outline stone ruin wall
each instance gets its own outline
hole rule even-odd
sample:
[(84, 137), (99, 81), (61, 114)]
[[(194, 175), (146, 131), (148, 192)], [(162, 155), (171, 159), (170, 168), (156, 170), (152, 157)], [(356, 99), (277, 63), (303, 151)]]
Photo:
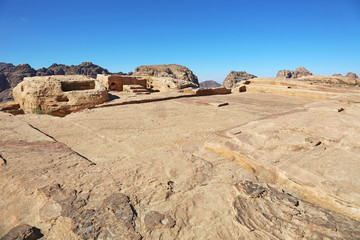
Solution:
[(110, 76), (99, 74), (98, 73), (97, 78), (108, 90), (115, 91), (123, 91), (123, 85), (140, 85), (147, 89), (148, 87), (147, 81), (146, 79), (130, 76), (124, 76), (114, 75)]

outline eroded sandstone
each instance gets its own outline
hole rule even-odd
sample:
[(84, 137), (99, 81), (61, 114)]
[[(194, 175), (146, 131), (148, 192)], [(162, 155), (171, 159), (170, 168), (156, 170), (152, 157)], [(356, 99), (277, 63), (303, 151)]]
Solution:
[(26, 113), (50, 114), (56, 116), (64, 116), (72, 112), (78, 111), (104, 102), (109, 100), (107, 92), (104, 86), (97, 80), (84, 76), (75, 76), (61, 76), (39, 77), (24, 78), (24, 81), (18, 84), (13, 91), (14, 99)]

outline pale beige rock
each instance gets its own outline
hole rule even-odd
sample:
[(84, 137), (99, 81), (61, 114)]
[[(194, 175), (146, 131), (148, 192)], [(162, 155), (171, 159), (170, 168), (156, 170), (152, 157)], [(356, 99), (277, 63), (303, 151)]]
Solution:
[(67, 75), (65, 76), (58, 76), (30, 77), (26, 78), (14, 88), (13, 93), (15, 101), (19, 104), (23, 110), (27, 113), (49, 114), (57, 116), (61, 116), (103, 103), (109, 99), (107, 92), (104, 86), (100, 84), (97, 80), (85, 76), (71, 75)]
[(194, 94), (197, 96), (217, 95), (220, 94), (229, 94), (231, 93), (231, 89), (229, 89), (222, 87), (218, 87), (220, 88), (203, 88), (205, 89), (199, 88), (190, 88), (184, 89), (184, 93)]
[(295, 109), (286, 113), (270, 116), (260, 120), (250, 122), (244, 125), (227, 130), (220, 134), (231, 139), (225, 144), (208, 143), (209, 149), (237, 162), (245, 168), (252, 172), (265, 181), (277, 185), (279, 189), (284, 189), (310, 202), (349, 216), (360, 221), (360, 184), (358, 177), (360, 170), (360, 153), (358, 145), (360, 141), (360, 125), (358, 120), (360, 116), (360, 93), (356, 94), (343, 94), (327, 100), (309, 104), (302, 108)]
[(251, 92), (271, 93), (272, 94), (289, 96), (296, 97), (307, 98), (317, 100), (321, 100), (336, 96), (342, 93), (352, 93), (359, 92), (360, 90), (356, 85), (360, 85), (360, 82), (353, 79), (342, 77), (335, 77), (313, 76), (306, 76), (301, 78), (293, 79), (265, 78), (260, 78), (252, 79), (250, 83), (246, 87), (246, 91)]

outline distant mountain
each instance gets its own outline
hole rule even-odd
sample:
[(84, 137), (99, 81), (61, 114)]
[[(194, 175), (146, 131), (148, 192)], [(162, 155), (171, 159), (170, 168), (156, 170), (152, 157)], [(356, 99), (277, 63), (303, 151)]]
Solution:
[(0, 62), (0, 68), (7, 68), (5, 69), (12, 67), (14, 67), (14, 65), (10, 63)]
[(216, 88), (221, 86), (222, 85), (217, 82), (212, 80), (206, 80), (208, 81), (204, 81), (200, 83), (200, 88)]
[(46, 68), (42, 68), (38, 69), (36, 75), (39, 76), (61, 75), (84, 75), (91, 76), (95, 78), (97, 74), (110, 74), (108, 70), (92, 63), (90, 62), (83, 62), (82, 64), (78, 65), (74, 65), (68, 66), (63, 64), (59, 64), (53, 63), (50, 67)]
[(24, 77), (40, 76), (61, 75), (86, 75), (91, 76), (95, 78), (97, 74), (111, 74), (108, 70), (90, 62), (84, 62), (79, 65), (73, 65), (69, 66), (62, 64), (53, 64), (47, 68), (41, 68), (37, 70), (33, 69), (29, 64), (20, 64), (16, 66), (10, 63), (6, 63), (0, 62), (0, 102), (5, 101), (12, 100), (12, 90), (16, 85), (22, 81)]
[(24, 77), (28, 77), (35, 76), (36, 74), (36, 70), (35, 70), (28, 64), (20, 64), (17, 66), (15, 66), (7, 68), (0, 68), (0, 102), (5, 101), (12, 100), (12, 90), (16, 85), (22, 81)]

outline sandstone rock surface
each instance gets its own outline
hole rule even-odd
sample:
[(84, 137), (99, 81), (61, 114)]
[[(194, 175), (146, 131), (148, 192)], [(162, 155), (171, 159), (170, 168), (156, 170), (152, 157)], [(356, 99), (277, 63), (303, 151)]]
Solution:
[(193, 74), (193, 72), (187, 68), (187, 67), (175, 64), (168, 64), (164, 65), (147, 65), (141, 66), (136, 68), (133, 74), (135, 76), (141, 76), (147, 79), (151, 88), (157, 90), (165, 92), (174, 89), (179, 88), (194, 87), (198, 87), (199, 84), (197, 76)]
[[(44, 235), (43, 239), (255, 239), (359, 239), (360, 222), (325, 203), (332, 198), (347, 209), (357, 200), (359, 192), (357, 178), (352, 176), (357, 170), (356, 160), (359, 153), (358, 98), (346, 88), (342, 91), (334, 90), (341, 98), (320, 101), (310, 98), (283, 96), (274, 94), (249, 92), (234, 94), (183, 98), (139, 104), (143, 99), (155, 97), (163, 93), (128, 97), (136, 104), (120, 105), (109, 105), (73, 113), (63, 118), (29, 114), (14, 116), (0, 112), (0, 220), (0, 238), (13, 231), (18, 226), (35, 227)], [(222, 147), (227, 146), (238, 154), (254, 154), (254, 161), (248, 163), (247, 158), (225, 157), (207, 150), (209, 142)], [(269, 165), (285, 170), (276, 176), (263, 165), (249, 165), (254, 162), (265, 163), (270, 159)], [(306, 195), (316, 192), (324, 202), (307, 201)], [(225, 107), (215, 107), (199, 103), (230, 103)], [(271, 179), (288, 179), (279, 185)], [(238, 143), (246, 144), (246, 148), (236, 149)], [(120, 91), (117, 101), (121, 101), (124, 96)], [(310, 86), (310, 82), (297, 80)], [(304, 189), (311, 189), (304, 195)], [(279, 79), (284, 84), (290, 84)]]
[(247, 73), (244, 71), (231, 71), (224, 80), (223, 85), (226, 88), (230, 88), (228, 89), (235, 87), (235, 86), (237, 83), (244, 82), (250, 79), (257, 78), (257, 76)]
[(221, 86), (222, 85), (217, 82), (212, 80), (207, 80), (209, 81), (204, 81), (200, 83), (200, 88), (216, 88)]
[(356, 144), (360, 141), (360, 127), (357, 120), (360, 116), (360, 93), (355, 94), (343, 94), (326, 100), (308, 104), (303, 108), (295, 109), (289, 112), (269, 117), (227, 130), (223, 133), (226, 138), (232, 138), (229, 142), (219, 147), (209, 145), (211, 149), (235, 161), (256, 174), (267, 182), (277, 185), (286, 191), (292, 190), (299, 197), (307, 201), (341, 213), (360, 221), (360, 184), (356, 177), (360, 169), (360, 153)]
[(24, 78), (24, 81), (18, 84), (13, 91), (14, 99), (26, 113), (30, 113), (49, 114), (57, 116), (64, 116), (69, 113), (81, 110), (104, 102), (109, 99), (107, 92), (104, 86), (98, 81), (89, 77), (77, 75), (69, 75), (67, 76), (49, 76)]

